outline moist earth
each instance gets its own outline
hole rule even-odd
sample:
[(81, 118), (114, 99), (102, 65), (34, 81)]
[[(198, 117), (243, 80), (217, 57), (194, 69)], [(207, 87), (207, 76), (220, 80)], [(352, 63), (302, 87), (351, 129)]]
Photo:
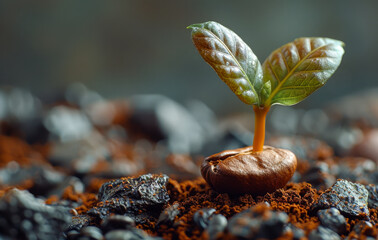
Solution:
[[(246, 147), (251, 143), (253, 134), (243, 125), (244, 115), (234, 115), (229, 118), (219, 119), (202, 103), (194, 100), (185, 106), (161, 95), (145, 95), (111, 101), (99, 98), (89, 102), (94, 92), (88, 89), (73, 97), (76, 92), (61, 95), (66, 97), (46, 100), (35, 96), (24, 90), (15, 88), (0, 89), (0, 106), (4, 107), (0, 119), (0, 239), (367, 239), (372, 240), (378, 238), (378, 192), (377, 156), (374, 151), (363, 151), (361, 145), (374, 146), (378, 120), (377, 107), (357, 116), (341, 106), (343, 102), (336, 102), (327, 108), (310, 111), (291, 109), (289, 113), (272, 110), (274, 117), (289, 116), (299, 123), (302, 118), (307, 122), (285, 128), (284, 121), (268, 120), (268, 136), (267, 145), (292, 150), (298, 159), (298, 167), (289, 183), (279, 189), (263, 194), (236, 194), (220, 193), (212, 189), (200, 175), (200, 165), (205, 157), (224, 150)], [(366, 94), (365, 106), (374, 106), (378, 95)], [(347, 98), (348, 103), (360, 102), (364, 94)], [(15, 98), (22, 108), (12, 108), (8, 101)]]

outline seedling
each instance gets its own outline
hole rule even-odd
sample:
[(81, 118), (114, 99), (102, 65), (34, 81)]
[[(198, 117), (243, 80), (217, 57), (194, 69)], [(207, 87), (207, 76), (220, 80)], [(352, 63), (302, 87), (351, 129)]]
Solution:
[[(300, 38), (283, 46), (272, 52), (262, 65), (247, 44), (234, 32), (218, 23), (212, 21), (188, 26), (192, 31), (192, 40), (203, 59), (210, 65), (241, 101), (252, 106), (255, 113), (255, 127), (253, 143), (253, 147), (235, 150), (227, 153), (222, 152), (218, 155), (222, 159), (214, 160), (214, 155), (205, 160), (211, 167), (212, 175), (219, 174), (220, 167), (219, 163), (226, 164), (227, 158), (231, 156), (239, 158), (238, 162), (249, 161), (256, 161), (256, 166), (260, 167), (266, 163), (270, 164), (275, 161), (268, 159), (264, 159), (267, 151), (272, 151), (279, 155), (283, 153), (271, 147), (264, 147), (265, 131), (265, 120), (270, 107), (275, 104), (290, 106), (298, 103), (325, 84), (340, 64), (344, 52), (343, 47), (343, 42), (327, 38), (314, 37), (310, 38)], [(245, 164), (240, 164), (241, 170), (236, 170), (235, 166), (226, 166), (229, 168), (225, 174), (229, 177), (232, 175), (236, 178), (243, 176), (249, 177), (253, 174), (261, 175), (261, 173), (245, 169)], [(295, 157), (286, 167), (291, 169), (263, 169), (271, 174), (268, 178), (272, 177), (278, 171), (285, 172), (284, 186), (295, 171), (296, 161)], [(207, 169), (204, 162), (201, 170), (203, 175), (210, 185), (223, 191), (224, 187), (214, 185), (214, 181), (209, 182)], [(225, 191), (237, 192), (262, 192), (264, 185), (257, 191), (249, 189), (235, 190), (231, 188)], [(239, 154), (250, 155), (254, 160), (240, 160)], [(276, 164), (283, 164), (288, 159), (280, 159)], [(227, 165), (234, 164), (236, 160), (228, 161)], [(257, 187), (250, 183), (248, 187)], [(238, 171), (238, 173), (231, 173), (230, 171)], [(268, 180), (264, 178), (260, 181)], [(277, 186), (282, 184), (282, 180)]]

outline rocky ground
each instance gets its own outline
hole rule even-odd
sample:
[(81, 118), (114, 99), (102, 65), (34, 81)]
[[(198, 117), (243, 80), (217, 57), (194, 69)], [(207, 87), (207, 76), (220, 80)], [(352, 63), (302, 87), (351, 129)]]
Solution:
[(268, 117), (268, 136), (267, 145), (288, 149), (294, 152), (298, 159), (298, 168), (290, 183), (283, 188), (261, 196), (243, 195), (235, 196), (217, 193), (209, 187), (199, 174), (199, 166), (204, 157), (223, 150), (251, 145), (253, 135), (247, 127), (252, 126), (253, 117), (249, 114), (235, 115), (219, 120), (205, 104), (195, 100), (180, 104), (164, 96), (154, 95), (136, 96), (121, 100), (109, 101), (82, 85), (75, 84), (53, 98), (38, 98), (26, 91), (15, 88), (0, 88), (0, 239), (232, 239), (377, 239), (378, 216), (378, 150), (378, 90), (373, 90), (345, 98), (322, 109), (305, 110), (292, 108), (273, 108)]

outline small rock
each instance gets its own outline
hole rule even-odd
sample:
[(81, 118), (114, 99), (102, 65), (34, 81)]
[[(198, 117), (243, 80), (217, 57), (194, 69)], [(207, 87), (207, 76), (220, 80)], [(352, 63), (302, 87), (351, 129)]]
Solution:
[(175, 218), (180, 212), (178, 209), (180, 204), (176, 203), (164, 209), (160, 215), (156, 224), (156, 226), (158, 226), (162, 224), (170, 225), (174, 222)]
[(146, 174), (135, 178), (123, 178), (114, 180), (103, 184), (100, 189), (98, 195), (100, 201), (104, 201), (116, 198), (128, 197), (136, 201), (141, 200), (145, 205), (165, 204), (169, 199), (165, 185), (168, 181), (169, 178), (165, 175)]
[(131, 218), (127, 216), (117, 215), (111, 215), (102, 222), (101, 227), (104, 232), (105, 233), (106, 233), (113, 230), (126, 230), (135, 227), (135, 221)]
[(312, 231), (309, 235), (309, 240), (337, 240), (341, 239), (339, 235), (335, 232), (330, 229), (320, 226), (318, 228)]
[(2, 88), (0, 86), (0, 121), (5, 124), (0, 125), (0, 131), (9, 135), (15, 135), (21, 137), (29, 143), (45, 143), (47, 139), (48, 133), (43, 124), (43, 108), (40, 100), (34, 96), (28, 91), (21, 89), (12, 87)]
[(300, 182), (306, 182), (310, 183), (313, 187), (319, 190), (324, 190), (332, 186), (336, 181), (335, 177), (331, 174), (330, 173), (328, 164), (324, 162), (314, 162), (316, 163), (309, 168), (302, 176)]
[(129, 230), (115, 230), (111, 231), (106, 234), (105, 235), (105, 239), (108, 240), (157, 240), (162, 238), (152, 237), (148, 236), (147, 233), (146, 233), (142, 230), (134, 228), (135, 229)]
[(168, 182), (168, 178), (166, 175), (146, 174), (135, 178), (123, 178), (114, 180), (103, 184), (99, 191), (98, 197), (100, 202), (93, 208), (87, 212), (92, 216), (96, 216), (102, 219), (106, 218), (112, 213), (128, 216), (132, 218), (137, 223), (147, 222), (151, 218), (157, 218), (161, 212), (161, 208), (170, 200), (166, 187), (166, 183)]
[(79, 238), (80, 234), (77, 230), (71, 230), (67, 232), (66, 235), (67, 239), (70, 240), (77, 240)]
[(53, 142), (51, 148), (50, 162), (55, 165), (63, 166), (74, 172), (75, 174), (80, 176), (85, 174), (97, 177), (113, 179), (128, 176), (135, 175), (145, 167), (144, 156), (140, 153), (136, 152), (136, 147), (118, 140), (113, 139), (111, 140), (107, 139), (98, 131), (93, 130), (88, 136), (81, 139), (62, 142)]
[(335, 163), (332, 167), (332, 174), (338, 178), (344, 179), (348, 180), (352, 182), (367, 183), (378, 184), (378, 179), (376, 178), (378, 171), (378, 163), (370, 159), (359, 157), (344, 157), (342, 158), (335, 158)]
[(63, 106), (56, 106), (50, 110), (44, 120), (45, 127), (48, 129), (52, 136), (58, 138), (58, 140), (63, 142), (68, 141), (81, 139), (91, 133), (93, 127), (86, 115), (82, 112), (76, 109), (70, 108)]
[(41, 114), (42, 110), (42, 106), (40, 100), (34, 96), (28, 91), (23, 89), (17, 88), (10, 88), (5, 90), (0, 88), (0, 93), (3, 97), (0, 97), (1, 101), (2, 109), (0, 114), (0, 118), (5, 118), (11, 121), (22, 122), (26, 120), (30, 120)]
[(368, 206), (369, 208), (378, 209), (378, 186), (370, 184), (370, 185), (365, 186), (369, 194), (368, 201)]
[(33, 182), (33, 186), (29, 190), (33, 194), (41, 196), (48, 196), (50, 191), (54, 190), (66, 177), (64, 174), (55, 170), (47, 164), (33, 164), (33, 165), (22, 167), (17, 166), (17, 167), (10, 165), (0, 170), (0, 182), (5, 185), (13, 186), (21, 184), (26, 181), (29, 180)]
[(15, 189), (13, 189), (6, 192), (0, 199), (0, 213), (1, 219), (0, 230), (1, 236), (6, 236), (15, 239), (41, 239), (45, 240), (53, 239), (57, 239), (64, 229), (71, 221), (71, 217), (69, 213), (61, 209), (61, 208), (45, 205), (42, 200), (35, 198), (33, 195), (26, 191), (22, 191)]
[(282, 212), (274, 211), (270, 210), (270, 208), (264, 204), (258, 204), (253, 207), (233, 216), (230, 220), (227, 228), (230, 234), (238, 238), (247, 239), (263, 238), (268, 239), (274, 239), (282, 235), (284, 231), (285, 225), (288, 221), (288, 217), (286, 213)]
[(82, 228), (88, 226), (92, 218), (90, 216), (86, 215), (77, 215), (72, 217), (72, 220), (70, 224), (66, 229), (65, 227), (65, 233), (66, 231), (68, 235), (68, 232), (73, 231), (79, 232)]
[(98, 131), (93, 131), (85, 137), (78, 139), (68, 141), (60, 142), (53, 142), (51, 145), (51, 152), (49, 158), (49, 160), (52, 164), (62, 166), (74, 172), (79, 174), (83, 174), (87, 173), (92, 170), (93, 166), (101, 159), (105, 159), (110, 155), (110, 151), (108, 147), (107, 141)]
[(102, 240), (103, 238), (102, 231), (98, 227), (92, 226), (88, 226), (83, 228), (82, 228), (80, 232), (80, 235), (79, 240), (82, 237), (84, 237), (91, 240)]
[(156, 140), (164, 140), (172, 153), (189, 153), (198, 151), (202, 146), (205, 140), (205, 132), (198, 122), (188, 110), (181, 105), (166, 97), (161, 95), (141, 95), (132, 97), (131, 102), (132, 114), (129, 121), (134, 129), (140, 129), (148, 136)]
[(292, 233), (293, 239), (294, 240), (299, 240), (305, 236), (305, 234), (304, 230), (301, 229), (297, 227), (292, 224), (288, 223), (290, 224), (287, 224), (285, 228), (285, 232), (288, 231)]
[(209, 221), (208, 226), (206, 230), (210, 240), (214, 240), (218, 238), (221, 233), (223, 233), (227, 226), (227, 222), (228, 224), (226, 217), (220, 214), (213, 214)]
[(347, 181), (348, 180), (339, 179), (332, 187), (328, 189), (319, 197), (318, 201), (313, 204), (312, 209), (326, 209), (334, 207), (346, 215), (361, 218), (369, 218), (368, 201), (368, 192), (364, 186), (360, 184)]
[(336, 154), (337, 155), (342, 156), (346, 156), (350, 150), (351, 147), (362, 138), (363, 133), (362, 133), (361, 129), (354, 127), (348, 126), (345, 122), (335, 121), (327, 130), (327, 134), (324, 134), (323, 137), (322, 136), (318, 136), (323, 138), (323, 140), (332, 146)]
[(323, 226), (332, 230), (339, 234), (343, 234), (346, 230), (346, 221), (343, 215), (340, 214), (340, 211), (335, 208), (332, 207), (332, 208), (324, 210), (319, 210), (318, 212), (318, 216), (320, 221)]
[(193, 217), (193, 221), (197, 224), (196, 225), (203, 229), (205, 229), (208, 227), (210, 219), (215, 212), (217, 210), (213, 208), (202, 208), (194, 213)]
[(218, 120), (215, 113), (204, 103), (201, 101), (194, 99), (192, 99), (188, 101), (185, 105), (188, 110), (197, 121), (200, 125), (204, 132), (206, 139), (210, 139), (214, 137), (218, 134), (219, 130), (218, 127)]

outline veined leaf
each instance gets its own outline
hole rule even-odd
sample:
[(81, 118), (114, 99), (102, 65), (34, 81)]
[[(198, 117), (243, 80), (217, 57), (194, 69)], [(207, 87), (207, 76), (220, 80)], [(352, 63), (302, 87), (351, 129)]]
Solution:
[(191, 25), (188, 28), (192, 29), (192, 38), (193, 42), (203, 59), (215, 70), (218, 75), (239, 98), (242, 102), (252, 105), (261, 103), (259, 93), (263, 85), (262, 78), (262, 70), (261, 65), (257, 58), (247, 44), (237, 35), (234, 32), (218, 23), (212, 21), (204, 23)]
[(263, 65), (264, 77), (263, 79), (264, 83), (270, 81), (271, 87), (271, 92), (269, 97), (263, 100), (263, 104), (267, 106), (275, 104), (289, 105), (293, 105), (301, 101), (320, 87), (323, 86), (330, 77), (337, 69), (344, 53), (343, 46), (343, 42), (327, 38), (299, 38), (293, 42), (289, 43), (274, 51), (266, 60)]

